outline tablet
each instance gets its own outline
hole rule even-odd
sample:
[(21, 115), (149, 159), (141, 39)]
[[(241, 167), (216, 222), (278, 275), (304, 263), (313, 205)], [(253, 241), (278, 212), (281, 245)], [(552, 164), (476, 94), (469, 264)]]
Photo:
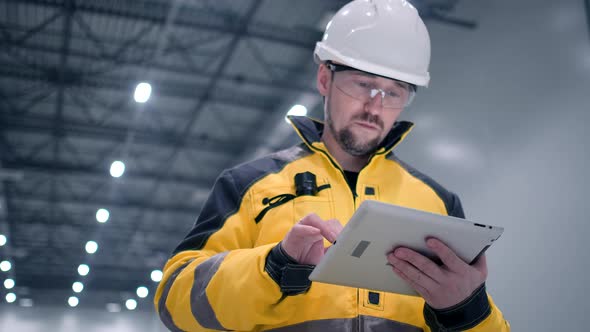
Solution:
[(371, 200), (367, 200), (362, 203), (339, 235), (336, 241), (312, 272), (308, 279), (313, 281), (416, 296), (418, 295), (409, 284), (395, 274), (389, 265), (386, 256), (394, 248), (402, 246), (419, 252), (440, 264), (440, 259), (425, 245), (425, 239), (435, 237), (449, 246), (463, 261), (472, 263), (496, 241), (503, 232), (503, 228), (475, 223), (464, 219), (436, 214)]

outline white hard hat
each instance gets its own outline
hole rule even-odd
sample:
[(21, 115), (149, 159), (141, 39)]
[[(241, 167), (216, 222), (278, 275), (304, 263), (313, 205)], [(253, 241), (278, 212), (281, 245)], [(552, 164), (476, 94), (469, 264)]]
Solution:
[(316, 62), (332, 61), (367, 72), (421, 86), (428, 86), (430, 78), (428, 70), (430, 59), (430, 40), (428, 32), (416, 9), (405, 0), (354, 0), (341, 8), (327, 25), (322, 41), (317, 42), (314, 54)]

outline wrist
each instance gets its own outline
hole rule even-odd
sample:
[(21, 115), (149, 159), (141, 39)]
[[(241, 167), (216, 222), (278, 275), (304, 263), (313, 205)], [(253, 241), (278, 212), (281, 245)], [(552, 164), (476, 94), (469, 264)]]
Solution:
[(277, 284), (285, 295), (295, 295), (307, 292), (311, 286), (311, 282), (308, 278), (315, 266), (313, 265), (300, 264), (289, 255), (288, 255), (279, 242), (269, 253), (266, 259), (265, 270), (269, 275)]
[(485, 282), (466, 299), (460, 303), (451, 307), (443, 309), (434, 309), (425, 303), (423, 311), (425, 321), (432, 331), (452, 331), (469, 329), (477, 325), (487, 318), (491, 312), (491, 308), (487, 296)]

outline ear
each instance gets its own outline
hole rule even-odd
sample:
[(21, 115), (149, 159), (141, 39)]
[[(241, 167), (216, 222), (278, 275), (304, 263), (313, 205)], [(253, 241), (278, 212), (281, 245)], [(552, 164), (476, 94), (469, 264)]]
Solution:
[(318, 67), (316, 82), (317, 88), (320, 94), (321, 95), (325, 97), (327, 96), (331, 82), (332, 75), (330, 70), (329, 70), (325, 64), (320, 64)]

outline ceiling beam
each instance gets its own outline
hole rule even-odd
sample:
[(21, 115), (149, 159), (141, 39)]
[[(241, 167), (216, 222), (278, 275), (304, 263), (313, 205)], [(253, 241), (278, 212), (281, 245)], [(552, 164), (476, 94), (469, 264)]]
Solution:
[[(59, 198), (58, 203), (63, 204), (74, 205), (91, 206), (95, 208), (99, 206), (107, 208), (132, 209), (137, 209), (152, 212), (164, 212), (183, 213), (194, 217), (199, 214), (200, 204), (188, 206), (184, 204), (174, 204), (146, 203), (145, 201), (121, 197), (111, 198), (104, 198), (96, 197), (91, 200), (84, 199), (80, 197), (68, 196), (63, 195)], [(24, 201), (37, 204), (48, 204), (51, 200), (51, 195), (45, 194), (31, 193), (26, 195), (18, 196), (13, 193), (12, 201), (19, 202)]]
[[(180, 240), (179, 236), (186, 235), (186, 222), (194, 222), (196, 214), (189, 214), (175, 213), (168, 219), (165, 214), (160, 214), (159, 221), (164, 222), (168, 222), (174, 218), (174, 224), (179, 226), (177, 230), (170, 230), (170, 223), (165, 227), (159, 227), (157, 222), (151, 223), (144, 228), (140, 229), (132, 228), (125, 220), (129, 215), (116, 216), (104, 225), (109, 228), (105, 232), (112, 235), (102, 236), (110, 239), (123, 240), (127, 237), (127, 233), (136, 231), (142, 234), (146, 237), (153, 236), (157, 233), (158, 240), (163, 242), (171, 238), (175, 241)], [(48, 220), (45, 216), (37, 217), (33, 216), (27, 217), (13, 215), (10, 220), (18, 225), (18, 229), (43, 226), (49, 233), (53, 229), (67, 227), (75, 231), (82, 236), (87, 236), (103, 225), (90, 218), (84, 216), (70, 217), (65, 221), (60, 216), (53, 220)], [(27, 239), (36, 237), (38, 235), (26, 233), (24, 236), (17, 231), (14, 235), (15, 239)], [(26, 243), (13, 243), (14, 248), (21, 244), (27, 245)], [(1, 218), (0, 222), (6, 222), (8, 218)]]
[[(10, 171), (16, 171), (23, 172), (25, 177), (29, 174), (39, 177), (45, 177), (56, 176), (68, 178), (86, 178), (90, 177), (99, 181), (114, 181), (114, 179), (103, 169), (94, 165), (80, 165), (63, 162), (53, 162), (34, 160), (20, 160), (12, 162), (4, 162), (3, 169)], [(208, 190), (213, 183), (213, 179), (206, 179), (199, 177), (191, 177), (180, 175), (170, 174), (164, 175), (160, 172), (132, 170), (130, 169), (125, 172), (124, 180), (145, 182), (152, 183), (156, 177), (160, 177), (164, 183), (167, 183), (173, 186), (189, 186), (196, 189)]]
[[(247, 31), (248, 25), (252, 20), (255, 14), (262, 4), (262, 0), (254, 0), (249, 7), (247, 12), (242, 20), (239, 21), (239, 25), (234, 34), (224, 55), (216, 68), (213, 77), (208, 83), (206, 87), (202, 92), (181, 135), (183, 138), (189, 135), (193, 124), (198, 118), (204, 109), (210, 97), (214, 92), (218, 84), (220, 75), (226, 70), (227, 65), (234, 56), (240, 40), (245, 37), (245, 31)], [(156, 182), (152, 192), (157, 192), (160, 187), (160, 179), (165, 178), (171, 171), (169, 168), (164, 175), (156, 177)], [(169, 160), (174, 161), (177, 157), (180, 150), (175, 148), (170, 156)], [(142, 221), (140, 217), (136, 223), (138, 228)], [(133, 241), (137, 238), (136, 233), (131, 237), (131, 241)], [(150, 199), (151, 195), (146, 195), (146, 199)]]
[[(315, 44), (321, 37), (320, 33), (312, 33), (300, 30), (296, 31), (277, 25), (251, 23), (244, 31), (236, 31), (244, 27), (239, 23), (231, 24), (230, 20), (220, 18), (215, 21), (207, 11), (198, 11), (192, 10), (191, 15), (184, 15), (174, 22), (175, 26), (192, 30), (198, 30), (228, 34), (242, 33), (246, 37), (259, 39), (288, 46), (310, 50), (314, 48)], [(164, 25), (166, 21), (167, 6), (165, 2), (150, 2), (149, 6), (130, 5), (125, 9), (125, 4), (137, 3), (133, 2), (121, 2), (117, 9), (102, 7), (99, 2), (78, 2), (75, 10), (85, 13), (132, 20), (148, 23)], [(8, 0), (11, 2), (24, 3), (48, 7), (54, 9), (60, 9), (64, 5), (52, 0)], [(186, 12), (191, 12), (189, 8)]]
[[(243, 150), (239, 145), (202, 135), (189, 135), (185, 139), (181, 139), (180, 135), (176, 132), (170, 131), (162, 131), (146, 129), (136, 129), (134, 141), (139, 144), (169, 148), (179, 147), (186, 149), (226, 155), (233, 155)], [(111, 142), (121, 142), (125, 139), (128, 129), (126, 126), (114, 125), (102, 125), (94, 124), (72, 119), (64, 119), (61, 124), (62, 133), (66, 136), (78, 137)], [(6, 133), (17, 132), (30, 133), (53, 134), (53, 127), (50, 117), (33, 115), (21, 116), (10, 115), (3, 111), (0, 106), (0, 110), (6, 114), (0, 115), (0, 122), (3, 126)]]
[[(96, 89), (102, 89), (119, 94), (123, 92), (128, 92), (130, 98), (138, 81), (122, 76), (111, 75), (95, 76), (94, 77), (84, 76), (83, 72), (77, 71), (70, 69), (67, 79), (69, 86)], [(208, 101), (212, 103), (229, 105), (241, 108), (246, 108), (253, 109), (264, 112), (273, 112), (275, 104), (279, 103), (280, 96), (270, 98), (262, 94), (256, 95), (242, 93), (236, 90), (232, 91), (218, 91), (218, 89), (209, 94)], [(193, 101), (198, 98), (195, 91), (205, 91), (206, 85), (191, 83), (182, 83), (175, 81), (157, 80), (151, 83), (157, 91), (157, 94), (162, 97), (169, 97), (187, 99)], [(0, 66), (0, 76), (7, 78), (18, 78), (29, 81), (38, 82), (56, 82), (54, 68), (45, 66), (40, 66), (43, 72), (22, 70), (18, 68), (4, 66)]]
[[(230, 84), (250, 85), (255, 86), (272, 89), (278, 89), (290, 92), (296, 92), (317, 93), (317, 90), (312, 87), (284, 80), (274, 80), (262, 79), (235, 74), (222, 74), (219, 79), (222, 82)], [(107, 62), (113, 62), (120, 66), (136, 66), (143, 67), (143, 64), (136, 59), (130, 59), (120, 56), (115, 56), (109, 57), (102, 55), (98, 55), (85, 49), (70, 49), (70, 57), (85, 60), (90, 63)], [(211, 79), (213, 75), (210, 73), (200, 68), (174, 65), (175, 64), (167, 64), (151, 63), (149, 67), (155, 70), (168, 72), (180, 75), (194, 75), (202, 78)], [(7, 47), (16, 47), (24, 51), (54, 54), (58, 53), (59, 49), (53, 46), (30, 43), (19, 45), (12, 45), (9, 41), (0, 42), (0, 45)], [(44, 34), (53, 37), (58, 35)], [(277, 66), (275, 63), (270, 66)]]
[[(97, 291), (134, 292), (139, 285), (144, 284), (149, 285), (148, 281), (150, 270), (143, 273), (137, 273), (131, 274), (126, 271), (119, 271), (119, 268), (113, 268), (96, 275), (92, 280), (88, 281), (89, 278), (82, 279), (84, 282), (85, 289), (90, 289)], [(72, 282), (80, 280), (80, 277), (75, 275), (75, 270), (66, 273), (50, 274), (39, 271), (36, 273), (18, 273), (15, 280), (18, 287), (25, 287), (31, 290), (69, 290), (71, 296)], [(42, 270), (40, 266), (39, 270)]]

